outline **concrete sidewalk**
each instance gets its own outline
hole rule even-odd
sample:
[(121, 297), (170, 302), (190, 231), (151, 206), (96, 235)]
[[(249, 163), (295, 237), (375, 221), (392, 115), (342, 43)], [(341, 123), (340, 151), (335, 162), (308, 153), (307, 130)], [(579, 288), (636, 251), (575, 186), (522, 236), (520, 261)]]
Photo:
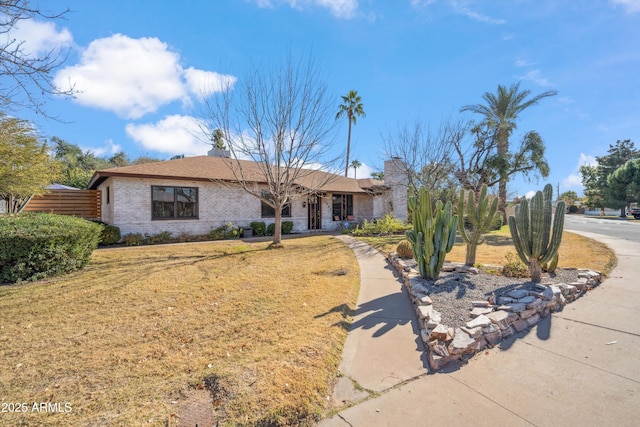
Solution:
[[(351, 400), (354, 405), (319, 423), (321, 427), (340, 426), (420, 426), (424, 425), (527, 426), (636, 426), (640, 417), (640, 287), (637, 283), (640, 277), (640, 244), (591, 234), (587, 236), (604, 242), (616, 251), (619, 261), (617, 267), (601, 285), (564, 309), (546, 318), (531, 330), (516, 335), (498, 347), (478, 354), (458, 370), (428, 376), (416, 328), (416, 319), (407, 295), (384, 258), (366, 246), (348, 241), (359, 259), (362, 275), (357, 317), (346, 341), (341, 371), (344, 375), (333, 394), (337, 400)], [(370, 392), (347, 387), (355, 382)]]

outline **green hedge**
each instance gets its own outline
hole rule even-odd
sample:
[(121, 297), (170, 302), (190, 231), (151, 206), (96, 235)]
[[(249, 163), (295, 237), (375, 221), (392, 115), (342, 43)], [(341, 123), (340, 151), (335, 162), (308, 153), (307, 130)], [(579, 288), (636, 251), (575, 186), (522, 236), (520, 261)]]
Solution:
[(294, 224), (293, 221), (283, 221), (281, 225), (282, 229), (282, 234), (290, 234), (293, 229)]
[(99, 244), (100, 246), (113, 245), (117, 244), (121, 239), (121, 233), (119, 227), (108, 224), (98, 220), (91, 221), (103, 226), (103, 231), (101, 232), (101, 236)]
[[(293, 228), (294, 223), (291, 221), (285, 221), (281, 222), (281, 231), (282, 235), (290, 234)], [(275, 223), (269, 223), (266, 228), (266, 235), (269, 236), (273, 236), (275, 233)]]
[(266, 224), (263, 222), (251, 222), (250, 225), (253, 231), (253, 236), (259, 237), (260, 236), (265, 236), (266, 234)]
[(101, 240), (102, 225), (70, 216), (36, 213), (23, 213), (25, 214), (0, 216), (0, 281), (16, 282), (26, 280), (36, 280), (46, 277), (73, 271), (83, 267), (89, 262), (91, 254)]

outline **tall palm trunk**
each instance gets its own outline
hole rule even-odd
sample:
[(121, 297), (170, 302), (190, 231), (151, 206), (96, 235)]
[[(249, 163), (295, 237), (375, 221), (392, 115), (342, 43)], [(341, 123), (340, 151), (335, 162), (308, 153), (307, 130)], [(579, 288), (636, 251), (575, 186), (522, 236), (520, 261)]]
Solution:
[(348, 140), (346, 154), (345, 176), (346, 178), (348, 175), (349, 164), (350, 150), (350, 142), (351, 134), (352, 120), (352, 116), (351, 112), (349, 112), (348, 117), (349, 122), (348, 129)]
[[(507, 224), (506, 206), (507, 192), (507, 178), (504, 174), (504, 171), (501, 171), (500, 174), (499, 189), (498, 194), (499, 200), (498, 209), (502, 216), (503, 224)], [(502, 158), (507, 155), (509, 149), (508, 136), (508, 130), (503, 128), (499, 130), (498, 135), (498, 143), (497, 148), (498, 156)]]

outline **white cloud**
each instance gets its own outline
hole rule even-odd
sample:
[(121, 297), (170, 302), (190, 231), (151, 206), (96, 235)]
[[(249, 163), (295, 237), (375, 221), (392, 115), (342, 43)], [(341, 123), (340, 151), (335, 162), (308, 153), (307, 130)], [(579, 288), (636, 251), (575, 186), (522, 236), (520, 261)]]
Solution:
[(525, 67), (529, 67), (535, 64), (527, 60), (522, 58), (518, 58), (515, 62), (516, 67), (520, 67), (518, 68)]
[(211, 148), (197, 136), (202, 133), (198, 120), (191, 116), (171, 115), (156, 123), (144, 124), (127, 124), (125, 128), (126, 133), (134, 140), (140, 144), (146, 149), (169, 154), (204, 155)]
[(184, 70), (184, 76), (189, 92), (201, 99), (211, 95), (216, 92), (220, 92), (234, 85), (237, 80), (237, 78), (233, 76), (220, 74), (215, 72), (200, 70), (190, 67)]
[(318, 6), (329, 10), (335, 17), (343, 19), (350, 19), (354, 17), (358, 7), (358, 0), (255, 0), (257, 5), (262, 8), (267, 7), (272, 8), (276, 5), (284, 3), (289, 5), (293, 9), (303, 10), (309, 6)]
[(548, 80), (548, 79), (541, 76), (539, 70), (532, 70), (523, 75), (518, 77), (518, 79), (531, 81), (541, 86), (551, 86), (551, 84)]
[(625, 9), (627, 13), (633, 13), (640, 12), (640, 0), (611, 0), (611, 2), (615, 5), (620, 5)]
[(115, 144), (112, 139), (107, 139), (103, 147), (95, 148), (83, 148), (83, 150), (87, 150), (93, 153), (94, 155), (99, 156), (111, 154), (115, 154), (123, 149), (121, 147), (119, 144)]
[(575, 190), (582, 191), (584, 187), (582, 183), (582, 176), (580, 172), (580, 166), (593, 166), (597, 165), (597, 162), (595, 156), (580, 153), (580, 155), (576, 166), (573, 172), (564, 179), (562, 183), (563, 189), (570, 190)]
[(504, 19), (493, 18), (487, 15), (482, 14), (471, 9), (468, 1), (451, 0), (450, 3), (455, 13), (457, 13), (466, 16), (471, 19), (478, 22), (499, 25), (507, 23)]
[(95, 40), (82, 53), (80, 61), (77, 65), (64, 68), (55, 77), (55, 85), (62, 88), (72, 86), (77, 92), (75, 101), (83, 105), (115, 112), (118, 116), (131, 119), (139, 118), (148, 113), (155, 112), (162, 106), (177, 100), (188, 101), (190, 95), (201, 89), (210, 94), (220, 89), (220, 82), (234, 83), (236, 78), (191, 68), (184, 70), (180, 64), (180, 56), (157, 38), (147, 38), (133, 39), (120, 33), (109, 37)]
[(22, 43), (22, 49), (24, 53), (32, 57), (47, 55), (48, 53), (69, 47), (73, 44), (73, 36), (67, 28), (57, 29), (55, 23), (51, 22), (41, 22), (31, 19), (19, 21), (15, 26), (5, 37), (6, 43), (11, 43), (14, 39), (16, 43)]
[(354, 170), (351, 166), (349, 169), (348, 174), (349, 177), (354, 178), (354, 177), (360, 179), (369, 178), (371, 177), (371, 173), (376, 171), (376, 170), (372, 168), (365, 163), (362, 163), (360, 167), (357, 168), (357, 172), (356, 170), (354, 174)]
[(411, 0), (411, 5), (414, 6), (423, 6), (431, 4), (435, 2), (435, 0)]
[(531, 199), (535, 196), (536, 192), (536, 191), (531, 190), (529, 191), (525, 194), (525, 198), (530, 199)]

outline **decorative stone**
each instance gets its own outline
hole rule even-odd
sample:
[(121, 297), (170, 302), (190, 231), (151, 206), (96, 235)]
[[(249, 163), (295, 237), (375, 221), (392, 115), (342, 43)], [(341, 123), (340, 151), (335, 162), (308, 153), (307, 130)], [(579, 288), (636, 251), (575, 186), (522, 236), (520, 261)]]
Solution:
[(441, 270), (443, 272), (451, 272), (455, 271), (456, 267), (456, 266), (450, 263), (445, 262), (442, 267)]
[(470, 316), (475, 318), (476, 317), (480, 315), (484, 315), (492, 312), (494, 310), (490, 307), (474, 307), (470, 312)]
[(535, 314), (528, 318), (526, 320), (529, 326), (532, 326), (536, 324), (540, 319), (540, 315), (536, 313), (537, 314)]
[(466, 352), (470, 346), (472, 346), (476, 341), (460, 328), (455, 328), (454, 338), (449, 347), (450, 354), (461, 354)]
[(518, 316), (513, 313), (508, 312), (501, 310), (495, 311), (487, 315), (488, 318), (502, 330), (508, 328), (510, 324)]
[(525, 304), (529, 304), (537, 300), (536, 299), (536, 298), (532, 296), (524, 296), (526, 297), (519, 298), (517, 302), (520, 303)]
[[(422, 284), (423, 283), (423, 279), (419, 277), (409, 278), (409, 287), (413, 290), (414, 290), (421, 288), (425, 289), (424, 288)], [(425, 291), (424, 293), (426, 293), (426, 288)]]
[(475, 307), (489, 307), (489, 301), (472, 301), (472, 306)]
[(460, 355), (450, 355), (445, 357), (437, 355), (433, 352), (430, 352), (429, 357), (429, 364), (432, 370), (438, 370), (442, 368), (451, 362), (459, 359)]
[(484, 315), (479, 315), (479, 316), (472, 320), (466, 323), (466, 327), (469, 328), (482, 327), (486, 327), (492, 324), (491, 320), (487, 317)]
[(427, 329), (422, 328), (420, 332), (422, 341), (426, 344), (427, 343), (429, 342), (429, 333)]
[(503, 304), (505, 305), (511, 303), (517, 302), (517, 300), (513, 298), (503, 296), (498, 299), (497, 303), (502, 305)]
[(540, 291), (544, 291), (546, 289), (547, 285), (539, 283), (536, 283), (534, 286), (534, 288), (540, 290)]
[(502, 331), (502, 337), (503, 339), (508, 337), (514, 334), (516, 331), (511, 325), (503, 330)]
[(525, 319), (519, 318), (521, 319), (518, 319), (513, 322), (513, 326), (517, 332), (521, 332), (525, 330), (529, 327), (528, 323)]
[(510, 303), (504, 306), (506, 311), (515, 312), (520, 312), (524, 311), (527, 307), (525, 304), (521, 303)]
[(541, 308), (544, 304), (543, 300), (536, 299), (535, 298), (533, 302), (526, 305), (526, 308), (529, 309), (533, 309), (537, 310)]
[(469, 352), (470, 350), (471, 354), (476, 353), (483, 350), (486, 347), (487, 343), (486, 339), (483, 337), (478, 337), (480, 338), (476, 339), (473, 345), (469, 347)]
[(457, 270), (463, 273), (478, 274), (479, 274), (479, 269), (475, 267), (469, 266), (463, 266), (457, 269)]
[(502, 340), (502, 333), (500, 329), (496, 325), (492, 324), (491, 325), (483, 329), (484, 337), (487, 342), (491, 345), (495, 345)]
[(575, 286), (578, 291), (582, 291), (586, 289), (587, 287), (587, 282), (585, 281), (582, 281), (578, 282), (573, 282), (569, 285)]
[(461, 329), (471, 337), (471, 338), (476, 339), (480, 338), (482, 335), (482, 329), (481, 327), (469, 328), (465, 326), (464, 326), (459, 329)]
[(441, 322), (430, 319), (425, 319), (425, 327), (429, 329), (433, 329), (439, 325), (440, 323)]
[(431, 331), (431, 332), (429, 336), (429, 341), (432, 340), (446, 340), (447, 338), (448, 333), (448, 329), (445, 325), (439, 324)]
[(432, 306), (430, 305), (421, 305), (416, 308), (417, 315), (420, 320), (427, 319), (431, 318), (431, 314), (434, 310)]
[(578, 277), (581, 278), (585, 278), (589, 279), (590, 278), (599, 279), (600, 277), (600, 273), (590, 270), (584, 270), (580, 269), (582, 270), (578, 270)]
[(432, 304), (432, 300), (428, 295), (424, 295), (420, 297), (418, 299), (419, 303), (425, 305), (430, 305)]
[(438, 343), (432, 347), (432, 351), (438, 355), (441, 356), (445, 357), (450, 355), (450, 354), (446, 346), (440, 343)]
[(534, 309), (528, 309), (518, 313), (520, 317), (520, 318), (525, 319), (530, 317), (536, 313), (538, 311)]
[(518, 299), (526, 297), (528, 295), (528, 291), (521, 289), (517, 289), (519, 290), (513, 290), (507, 293), (507, 296), (516, 299)]

